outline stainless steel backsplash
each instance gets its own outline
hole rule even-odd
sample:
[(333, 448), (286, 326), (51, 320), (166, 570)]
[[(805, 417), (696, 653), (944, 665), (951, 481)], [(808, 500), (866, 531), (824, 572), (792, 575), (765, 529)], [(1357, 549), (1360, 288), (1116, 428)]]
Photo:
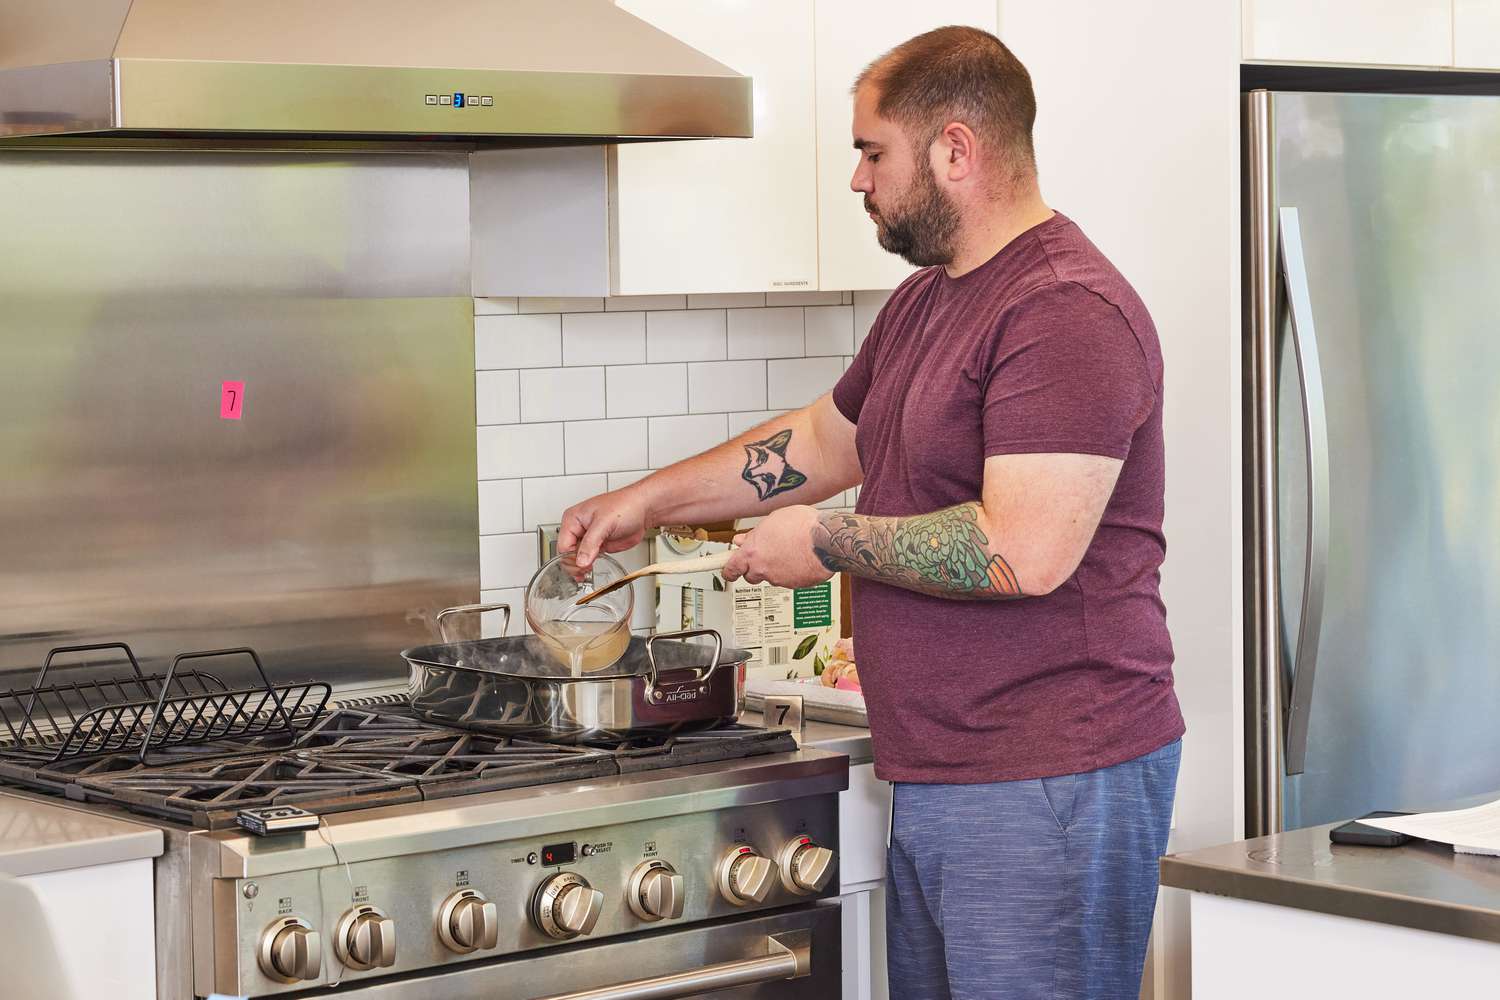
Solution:
[[(468, 176), (465, 156), (132, 153), (0, 154), (0, 688), (23, 684), (51, 646), (121, 639), (152, 661), (193, 649), (249, 645), (259, 650), (273, 679), (315, 676), (339, 682), (401, 677), (400, 649), (425, 640), (434, 610), (478, 597), (473, 324), (468, 267)], [(225, 381), (245, 383), (240, 420), (220, 416)]]

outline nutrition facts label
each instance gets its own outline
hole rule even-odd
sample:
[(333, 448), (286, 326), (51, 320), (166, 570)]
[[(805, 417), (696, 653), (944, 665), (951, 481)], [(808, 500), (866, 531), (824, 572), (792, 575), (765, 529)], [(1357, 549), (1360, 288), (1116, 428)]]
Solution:
[[(764, 584), (751, 587), (740, 586), (734, 593), (734, 640), (736, 645), (751, 652), (756, 661), (763, 661), (774, 665), (785, 662), (784, 646), (792, 637), (794, 629), (794, 592)], [(773, 652), (764, 647), (773, 647)]]

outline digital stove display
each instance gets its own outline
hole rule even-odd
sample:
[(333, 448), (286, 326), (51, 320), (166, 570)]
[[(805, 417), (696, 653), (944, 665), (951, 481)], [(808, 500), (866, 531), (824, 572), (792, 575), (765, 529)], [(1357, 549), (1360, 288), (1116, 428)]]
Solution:
[(576, 843), (571, 842), (563, 844), (546, 845), (541, 849), (542, 865), (549, 866), (571, 864), (576, 860)]

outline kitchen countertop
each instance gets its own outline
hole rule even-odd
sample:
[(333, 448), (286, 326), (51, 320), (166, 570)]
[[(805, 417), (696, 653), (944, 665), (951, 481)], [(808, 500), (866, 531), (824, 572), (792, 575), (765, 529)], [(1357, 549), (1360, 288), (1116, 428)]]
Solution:
[(0, 874), (23, 876), (156, 857), (163, 853), (163, 836), (161, 830), (27, 797), (0, 793)]
[[(850, 757), (850, 766), (872, 763), (874, 759), (870, 734), (868, 728), (835, 724), (818, 721), (805, 721), (800, 745), (844, 754)], [(745, 711), (740, 714), (740, 722), (748, 725), (759, 726), (763, 725), (762, 716), (759, 712)]]
[(1330, 824), (1164, 857), (1160, 863), (1162, 884), (1167, 886), (1500, 943), (1500, 857), (1456, 854), (1447, 846), (1417, 841), (1402, 847), (1385, 848), (1332, 844), (1328, 838)]

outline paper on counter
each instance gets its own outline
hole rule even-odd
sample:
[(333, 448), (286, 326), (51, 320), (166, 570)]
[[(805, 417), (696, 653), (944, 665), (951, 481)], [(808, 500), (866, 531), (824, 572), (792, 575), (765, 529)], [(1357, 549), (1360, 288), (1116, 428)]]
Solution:
[(1417, 814), (1407, 816), (1359, 819), (1362, 824), (1396, 832), (1439, 843), (1452, 845), (1455, 851), (1464, 853), (1500, 855), (1500, 800), (1479, 806), (1458, 810)]

